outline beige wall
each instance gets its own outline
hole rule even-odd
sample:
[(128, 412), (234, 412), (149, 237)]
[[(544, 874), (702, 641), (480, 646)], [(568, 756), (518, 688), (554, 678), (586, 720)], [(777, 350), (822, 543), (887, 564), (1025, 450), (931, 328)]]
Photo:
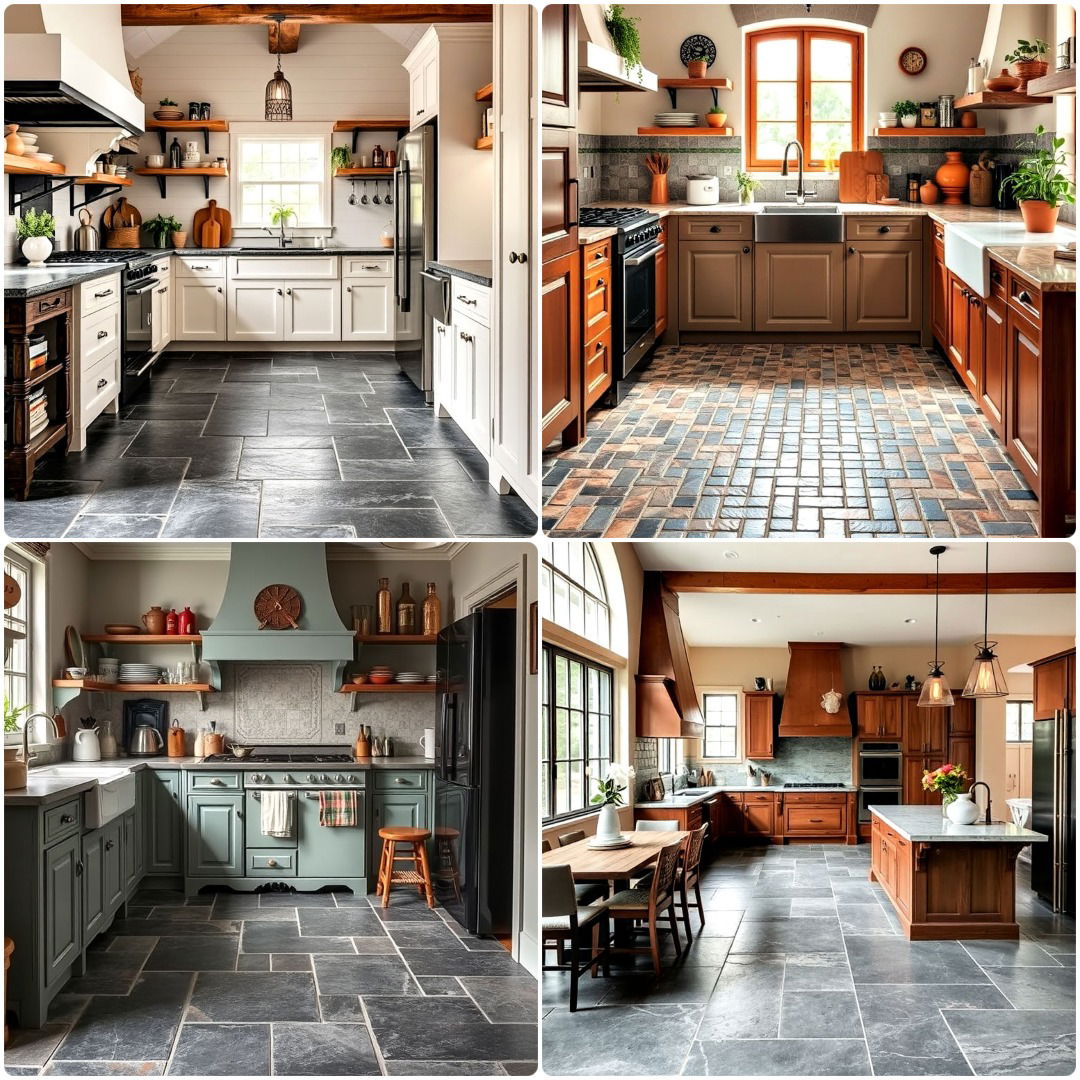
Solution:
[[(1056, 34), (1054, 5), (1002, 4), (998, 31), (990, 69), (996, 75), (1005, 64), (1003, 57), (1012, 50), (1018, 39), (1032, 40), (1037, 37), (1049, 42), (1050, 51), (1047, 57), (1050, 71), (1054, 69), (1058, 38)], [(1053, 104), (1033, 108), (1010, 109), (979, 113), (980, 122), (991, 131), (1009, 133), (1031, 132), (1039, 123), (1050, 129), (1054, 128), (1057, 111)], [(1068, 101), (1074, 105), (1075, 99), (1070, 97)]]

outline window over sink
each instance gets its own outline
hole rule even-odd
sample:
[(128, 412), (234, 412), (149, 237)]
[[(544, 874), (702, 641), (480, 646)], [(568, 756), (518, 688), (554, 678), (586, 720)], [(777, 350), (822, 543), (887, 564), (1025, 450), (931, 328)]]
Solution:
[(286, 227), (327, 227), (331, 225), (331, 180), (329, 163), (330, 135), (328, 131), (290, 127), (288, 135), (281, 134), (278, 125), (247, 125), (251, 130), (240, 130), (236, 124), (231, 135), (233, 160), (232, 185), (233, 226), (239, 228), (278, 228), (271, 223), (271, 216), (276, 203), (295, 210), (295, 216), (288, 220)]
[(11, 709), (29, 706), (19, 714), (17, 730), (21, 731), (25, 720), (29, 714), (42, 708), (47, 699), (45, 686), (44, 651), (35, 639), (42, 631), (34, 626), (39, 610), (44, 610), (44, 563), (15, 545), (9, 545), (5, 552), (4, 573), (13, 579), (19, 591), (19, 602), (4, 610), (5, 662), (5, 703)]

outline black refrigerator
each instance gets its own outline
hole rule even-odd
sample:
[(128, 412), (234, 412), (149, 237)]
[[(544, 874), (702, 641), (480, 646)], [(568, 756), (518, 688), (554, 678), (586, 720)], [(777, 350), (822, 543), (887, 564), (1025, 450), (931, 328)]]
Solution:
[(1057, 911), (1073, 914), (1075, 910), (1075, 871), (1074, 852), (1076, 835), (1075, 776), (1075, 717), (1067, 710), (1059, 710), (1051, 717), (1034, 720), (1032, 742), (1032, 814), (1030, 828), (1048, 836), (1048, 842), (1031, 844), (1031, 882), (1033, 890)]
[(434, 887), (438, 900), (462, 926), (475, 934), (508, 935), (512, 924), (516, 735), (515, 673), (516, 663), (516, 613), (509, 609), (489, 609), (469, 615), (440, 631), (438, 643), (438, 692), (435, 746)]

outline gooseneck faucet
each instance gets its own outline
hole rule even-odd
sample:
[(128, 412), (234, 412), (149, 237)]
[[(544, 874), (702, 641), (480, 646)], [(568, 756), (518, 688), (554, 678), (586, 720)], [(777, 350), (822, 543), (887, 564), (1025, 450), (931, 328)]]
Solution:
[(796, 149), (798, 169), (798, 181), (796, 191), (786, 191), (787, 196), (795, 196), (797, 205), (804, 205), (807, 197), (816, 197), (816, 191), (806, 191), (804, 185), (804, 150), (799, 140), (792, 140), (786, 146), (783, 154), (781, 176), (789, 176), (788, 158), (790, 149), (793, 145)]
[(974, 791), (976, 787), (985, 787), (987, 792), (986, 801), (986, 806), (984, 824), (988, 825), (992, 824), (991, 813), (991, 794), (989, 786), (986, 782), (980, 781), (976, 781), (969, 787), (969, 792), (972, 796), (973, 801), (975, 801)]
[[(23, 729), (23, 758), (24, 764), (28, 767), (32, 766), (33, 762), (29, 747), (30, 729), (33, 721), (39, 718), (44, 718), (48, 723), (52, 730), (53, 735), (59, 738), (59, 731), (56, 724), (51, 715), (43, 712), (39, 712), (30, 715), (25, 721)], [(36, 758), (39, 755), (32, 755)]]

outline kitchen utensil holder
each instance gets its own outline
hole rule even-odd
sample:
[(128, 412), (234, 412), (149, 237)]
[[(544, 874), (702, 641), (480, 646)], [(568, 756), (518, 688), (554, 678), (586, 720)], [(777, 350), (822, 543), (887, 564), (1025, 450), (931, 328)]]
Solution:
[(140, 247), (140, 228), (135, 226), (110, 229), (106, 233), (105, 245), (107, 249), (135, 249)]

